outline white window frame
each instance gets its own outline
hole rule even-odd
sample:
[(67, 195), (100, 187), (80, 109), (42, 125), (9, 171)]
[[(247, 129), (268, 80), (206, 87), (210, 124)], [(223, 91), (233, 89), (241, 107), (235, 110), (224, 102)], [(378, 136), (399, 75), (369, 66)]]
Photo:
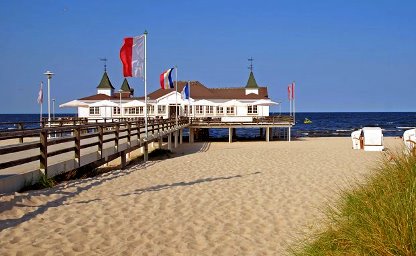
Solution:
[(227, 115), (235, 115), (235, 106), (227, 106), (226, 111)]
[(89, 107), (89, 114), (92, 116), (100, 115), (100, 107)]
[(205, 113), (210, 115), (214, 114), (214, 107), (212, 106), (205, 106)]
[(121, 115), (120, 107), (113, 107), (113, 115)]
[(203, 115), (204, 113), (204, 109), (202, 105), (196, 105), (195, 108), (195, 113), (198, 115)]
[(144, 107), (142, 106), (140, 106), (136, 108), (136, 114), (139, 115), (143, 115), (144, 113)]
[(166, 105), (158, 105), (158, 114), (166, 114)]
[(247, 108), (247, 114), (250, 115), (257, 115), (258, 113), (258, 109), (257, 105), (248, 105)]
[(217, 106), (216, 109), (216, 114), (219, 115), (223, 115), (224, 113), (224, 107), (222, 106)]
[(147, 113), (148, 115), (153, 114), (154, 114), (155, 107), (153, 106), (155, 105), (148, 105), (147, 108)]

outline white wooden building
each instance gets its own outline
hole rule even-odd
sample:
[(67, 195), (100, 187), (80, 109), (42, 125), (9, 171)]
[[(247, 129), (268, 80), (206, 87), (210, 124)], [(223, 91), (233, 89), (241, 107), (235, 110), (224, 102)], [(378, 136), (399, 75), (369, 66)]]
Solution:
[[(209, 88), (197, 81), (190, 81), (190, 99), (182, 99), (181, 93), (186, 83), (183, 81), (178, 81), (178, 88), (177, 92), (173, 89), (164, 90), (160, 89), (153, 92), (148, 95), (148, 101), (147, 111), (149, 117), (172, 118), (176, 117), (176, 108), (179, 116), (188, 116), (198, 118), (212, 117), (231, 118), (247, 118), (269, 116), (270, 106), (277, 104), (268, 97), (267, 87), (259, 87), (256, 82), (253, 72), (250, 73), (246, 87), (218, 88)], [(116, 92), (106, 72), (104, 72), (103, 76), (97, 88), (97, 94), (82, 98), (60, 105), (62, 107), (78, 107), (78, 117), (83, 118), (87, 118), (92, 121), (98, 120), (102, 121), (106, 119), (131, 119), (140, 117), (144, 117), (144, 107), (145, 109), (144, 97), (134, 97), (134, 90), (130, 88), (128, 82), (125, 78), (120, 89)]]

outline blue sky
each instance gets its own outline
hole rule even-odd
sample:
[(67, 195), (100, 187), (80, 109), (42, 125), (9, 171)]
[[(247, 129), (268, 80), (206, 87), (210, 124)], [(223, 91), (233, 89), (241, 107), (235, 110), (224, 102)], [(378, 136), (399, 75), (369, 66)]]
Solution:
[[(248, 78), (248, 57), (254, 57), (254, 73), (258, 84), (268, 86), (269, 95), (273, 100), (283, 101), (282, 110), (288, 110), (286, 86), (294, 79), (297, 84), (296, 98), (298, 111), (416, 111), (416, 1), (335, 1), (173, 1), (81, 1), (59, 0), (18, 1), (2, 0), (0, 6), (0, 85), (4, 94), (0, 103), (0, 113), (38, 113), (39, 107), (36, 101), (40, 81), (47, 81), (43, 74), (47, 69), (56, 73), (51, 82), (51, 98), (56, 99), (57, 104), (94, 94), (103, 72), (103, 65), (98, 58), (108, 57), (108, 73), (114, 87), (119, 88), (123, 80), (119, 51), (124, 37), (142, 34), (144, 30), (148, 30), (148, 91), (159, 89), (158, 78), (162, 71), (174, 65), (178, 66), (180, 80), (198, 80), (209, 87), (225, 87), (244, 86)], [(129, 79), (130, 84), (135, 90), (136, 96), (143, 95), (143, 82), (139, 79)], [(70, 112), (70, 109), (57, 109), (57, 112)]]

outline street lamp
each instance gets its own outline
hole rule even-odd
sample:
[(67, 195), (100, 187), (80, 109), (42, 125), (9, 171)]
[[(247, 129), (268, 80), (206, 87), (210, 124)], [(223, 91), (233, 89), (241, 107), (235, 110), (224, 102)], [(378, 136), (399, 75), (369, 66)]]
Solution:
[(48, 80), (47, 90), (48, 92), (48, 126), (50, 127), (51, 123), (50, 125), (51, 118), (50, 111), (50, 81), (52, 77), (55, 74), (50, 71), (47, 71), (43, 74), (47, 76)]

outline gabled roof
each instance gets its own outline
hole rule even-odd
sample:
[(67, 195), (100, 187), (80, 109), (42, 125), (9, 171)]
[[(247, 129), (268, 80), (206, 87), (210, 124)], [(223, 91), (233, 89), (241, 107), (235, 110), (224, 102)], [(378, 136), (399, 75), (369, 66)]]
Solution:
[(107, 74), (107, 72), (104, 72), (103, 76), (101, 80), (101, 81), (97, 87), (97, 88), (102, 89), (115, 89), (112, 85)]
[(93, 95), (78, 99), (79, 100), (83, 101), (88, 100), (99, 100), (99, 101), (103, 100), (118, 99), (115, 97), (109, 96), (105, 94), (95, 94), (97, 95)]
[(124, 78), (124, 80), (120, 89), (124, 92), (131, 92), (132, 90), (130, 87), (128, 82), (126, 78)]
[[(198, 81), (191, 81), (190, 92), (190, 97), (197, 100), (200, 99), (208, 99), (206, 100), (215, 99), (257, 99), (268, 99), (267, 87), (258, 87), (258, 94), (253, 93), (246, 95), (246, 91), (244, 87), (226, 88), (208, 88), (206, 87)], [(174, 89), (159, 89), (147, 95), (150, 100), (155, 100), (160, 98), (176, 90)], [(185, 81), (178, 81), (178, 93), (181, 93), (186, 83)], [(137, 99), (144, 99), (144, 97), (140, 97)]]
[(251, 70), (248, 81), (247, 80), (247, 84), (245, 88), (259, 88), (254, 77), (254, 75), (252, 71)]

